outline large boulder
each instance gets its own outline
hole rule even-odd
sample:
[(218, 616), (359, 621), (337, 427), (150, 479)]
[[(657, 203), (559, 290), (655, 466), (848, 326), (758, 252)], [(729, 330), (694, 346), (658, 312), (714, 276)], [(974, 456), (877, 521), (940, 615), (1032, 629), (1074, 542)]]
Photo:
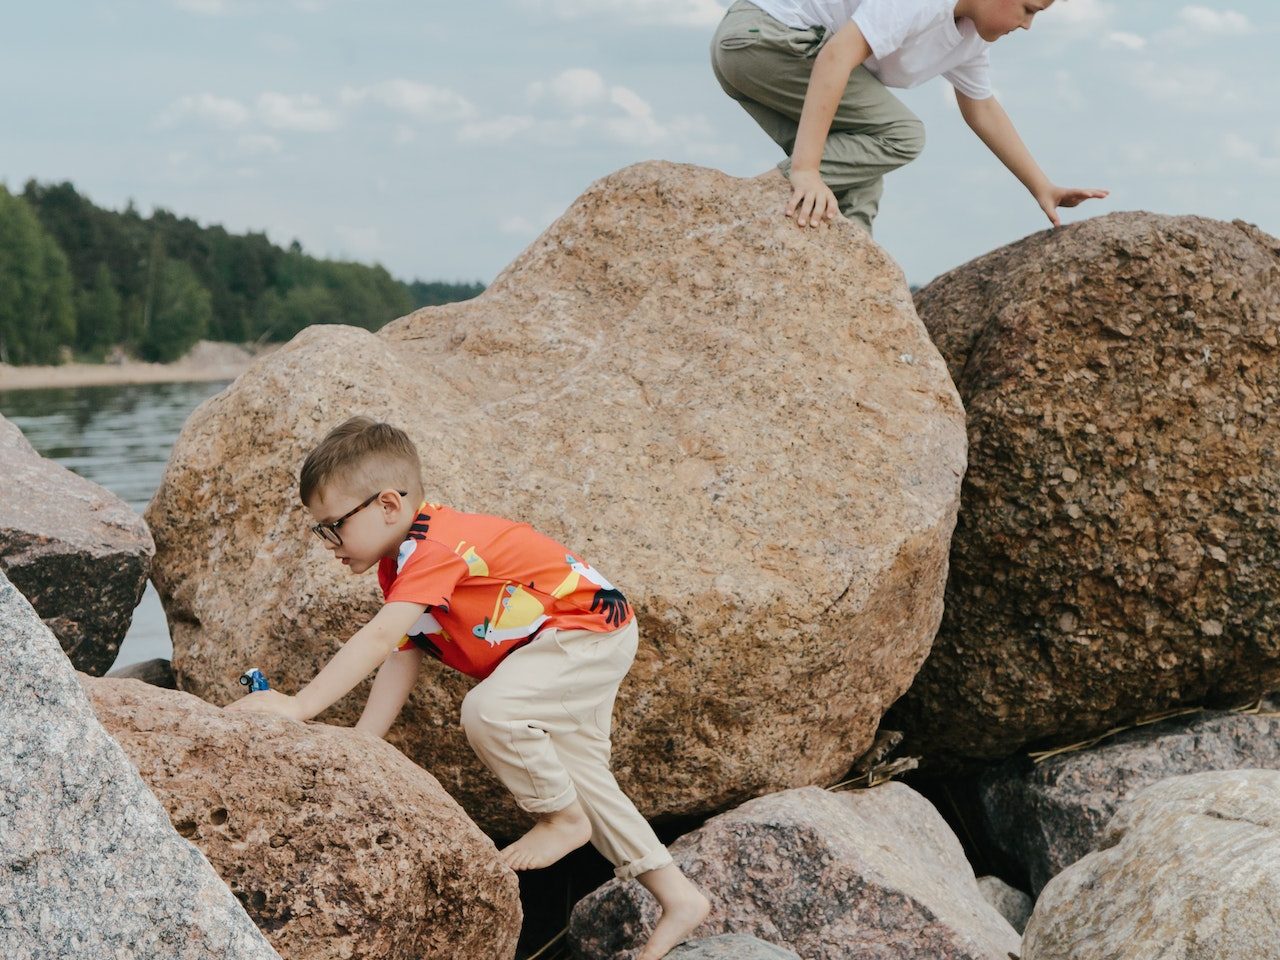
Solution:
[(163, 690), (136, 680), (82, 678), (96, 713), (164, 806), (177, 829), (204, 853), (281, 956), (301, 960), (428, 958), (507, 960), (514, 956), (522, 915), (516, 876), (498, 860), (496, 848), (434, 779), (384, 741), (363, 732), (270, 716), (226, 712), (188, 694)]
[(947, 273), (918, 293), (916, 306), (950, 367), (967, 409), (970, 449), (942, 624), (929, 659), (888, 722), (908, 733), (910, 753), (924, 754), (926, 768), (1012, 754), (1022, 744), (1071, 742), (1178, 704), (1238, 704), (1280, 684), (1280, 415), (1280, 241), (1244, 223), (1126, 212), (1031, 236)]
[(1039, 892), (1050, 878), (1097, 847), (1106, 826), (1123, 802), (1140, 790), (1166, 778), (1205, 771), (1256, 768), (1280, 770), (1280, 698), (1263, 700), (1260, 710), (1241, 712), (1202, 712), (1124, 731), (1099, 746), (1055, 755), (1035, 765), (1024, 759), (1011, 760), (982, 776), (980, 790), (986, 830), (1003, 852), (1026, 869), (1033, 892)]
[(99, 676), (112, 666), (145, 586), (155, 548), (144, 521), (121, 498), (38, 454), (15, 425), (0, 416), (0, 543), (0, 568), (29, 601), (56, 636), (76, 669)]
[[(638, 612), (642, 646), (615, 708), (613, 767), (623, 787), (648, 816), (703, 813), (779, 788), (835, 780), (870, 743), (882, 712), (907, 688), (936, 630), (964, 459), (963, 413), (945, 368), (915, 314), (900, 270), (864, 234), (848, 224), (801, 232), (778, 214), (788, 188), (776, 177), (743, 181), (696, 167), (650, 162), (618, 172), (593, 186), (476, 300), (417, 312), (374, 333), (346, 326), (311, 327), (192, 413), (146, 515), (160, 546), (154, 575), (171, 623), (178, 686), (214, 703), (228, 702), (243, 668), (257, 664), (286, 692), (299, 688), (378, 607), (374, 577), (352, 578), (308, 531), (295, 483), (303, 457), (332, 426), (354, 413), (366, 413), (405, 427), (422, 453), (428, 496), (461, 509), (517, 517), (580, 551), (626, 593)], [(459, 703), (472, 681), (429, 663), (389, 739), (435, 775), (485, 829), (509, 837), (529, 821), (475, 757), (458, 726)], [(367, 682), (323, 716), (332, 723), (354, 723), (368, 691)]]
[(1107, 828), (1102, 847), (1055, 877), (1040, 895), (1025, 934), (1021, 960), (1253, 960), (1275, 957), (1280, 939), (1280, 771), (1239, 770), (1175, 777), (1145, 789), (1123, 806)]
[(278, 957), (199, 850), (175, 831), (162, 805), (148, 789), (122, 749), (99, 724), (66, 656), (29, 603), (0, 571), (0, 765), (0, 955), (10, 960), (100, 960), (107, 957), (172, 957), (187, 960), (265, 960)]
[[(983, 896), (956, 837), (929, 802), (905, 785), (891, 782), (869, 790), (833, 792), (811, 786), (761, 797), (714, 818), (669, 846), (675, 862), (712, 902), (711, 914), (695, 933), (703, 938), (725, 933), (748, 934), (794, 951), (807, 960), (840, 960), (852, 956), (962, 960), (1004, 960), (1019, 947), (1019, 935)], [(580, 901), (572, 912), (568, 937), (579, 960), (631, 960), (659, 918), (656, 900), (636, 881), (614, 879)]]

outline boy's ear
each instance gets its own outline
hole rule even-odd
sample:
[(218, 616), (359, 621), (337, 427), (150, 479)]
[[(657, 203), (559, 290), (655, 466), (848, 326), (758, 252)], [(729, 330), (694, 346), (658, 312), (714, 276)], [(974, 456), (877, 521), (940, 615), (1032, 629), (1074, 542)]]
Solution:
[(399, 491), (393, 488), (387, 488), (381, 492), (378, 503), (383, 508), (387, 522), (392, 522), (398, 515), (405, 501), (400, 495)]

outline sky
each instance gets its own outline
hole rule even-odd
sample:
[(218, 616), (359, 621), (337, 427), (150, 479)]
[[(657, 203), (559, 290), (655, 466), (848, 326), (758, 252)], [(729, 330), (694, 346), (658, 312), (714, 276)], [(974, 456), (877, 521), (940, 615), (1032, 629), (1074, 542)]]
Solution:
[[(400, 279), (491, 280), (593, 181), (633, 162), (663, 159), (715, 167), (741, 177), (761, 173), (782, 158), (779, 150), (719, 88), (709, 68), (708, 43), (726, 4), (713, 0), (418, 0), (83, 0), (10, 5), (1, 31), (0, 182), (17, 191), (27, 180), (70, 181), (97, 204), (119, 209), (131, 200), (145, 213), (157, 206), (238, 232), (260, 230), (282, 245), (296, 238), (312, 254), (381, 263)], [(1280, 36), (1280, 4), (1272, 0), (1184, 3), (1174, 0), (1058, 0), (1026, 30), (997, 41), (991, 52), (996, 94), (1042, 167), (1060, 185), (1111, 189), (1111, 197), (1064, 212), (1063, 223), (1124, 209), (1244, 219), (1280, 236), (1280, 87), (1273, 54)], [(1049, 225), (1034, 201), (964, 125), (945, 80), (938, 78), (899, 95), (926, 124), (927, 148), (917, 160), (888, 177), (875, 235), (915, 285)]]

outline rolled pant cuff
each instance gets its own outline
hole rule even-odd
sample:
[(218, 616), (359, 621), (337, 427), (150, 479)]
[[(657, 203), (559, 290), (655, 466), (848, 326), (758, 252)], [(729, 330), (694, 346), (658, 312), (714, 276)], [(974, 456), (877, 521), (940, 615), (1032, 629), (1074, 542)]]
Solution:
[(535, 814), (548, 814), (564, 809), (573, 803), (577, 797), (575, 787), (571, 783), (568, 788), (556, 797), (549, 799), (517, 800), (518, 806), (527, 812)]
[(641, 858), (615, 868), (614, 873), (617, 878), (624, 880), (633, 879), (639, 875), (672, 864), (673, 860), (665, 846), (662, 846)]

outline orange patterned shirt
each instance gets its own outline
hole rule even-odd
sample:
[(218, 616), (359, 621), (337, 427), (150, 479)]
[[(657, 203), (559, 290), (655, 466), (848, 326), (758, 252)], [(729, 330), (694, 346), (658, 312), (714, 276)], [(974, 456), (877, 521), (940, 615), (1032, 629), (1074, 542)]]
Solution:
[(442, 505), (422, 503), (396, 558), (383, 557), (377, 572), (386, 602), (406, 601), (426, 605), (423, 615), (410, 629), (398, 649), (416, 645), (451, 667), (482, 680), (510, 653), (531, 640), (542, 628), (612, 631), (626, 624), (634, 615), (624, 596), (578, 555), (526, 524), (488, 515), (463, 513)]

